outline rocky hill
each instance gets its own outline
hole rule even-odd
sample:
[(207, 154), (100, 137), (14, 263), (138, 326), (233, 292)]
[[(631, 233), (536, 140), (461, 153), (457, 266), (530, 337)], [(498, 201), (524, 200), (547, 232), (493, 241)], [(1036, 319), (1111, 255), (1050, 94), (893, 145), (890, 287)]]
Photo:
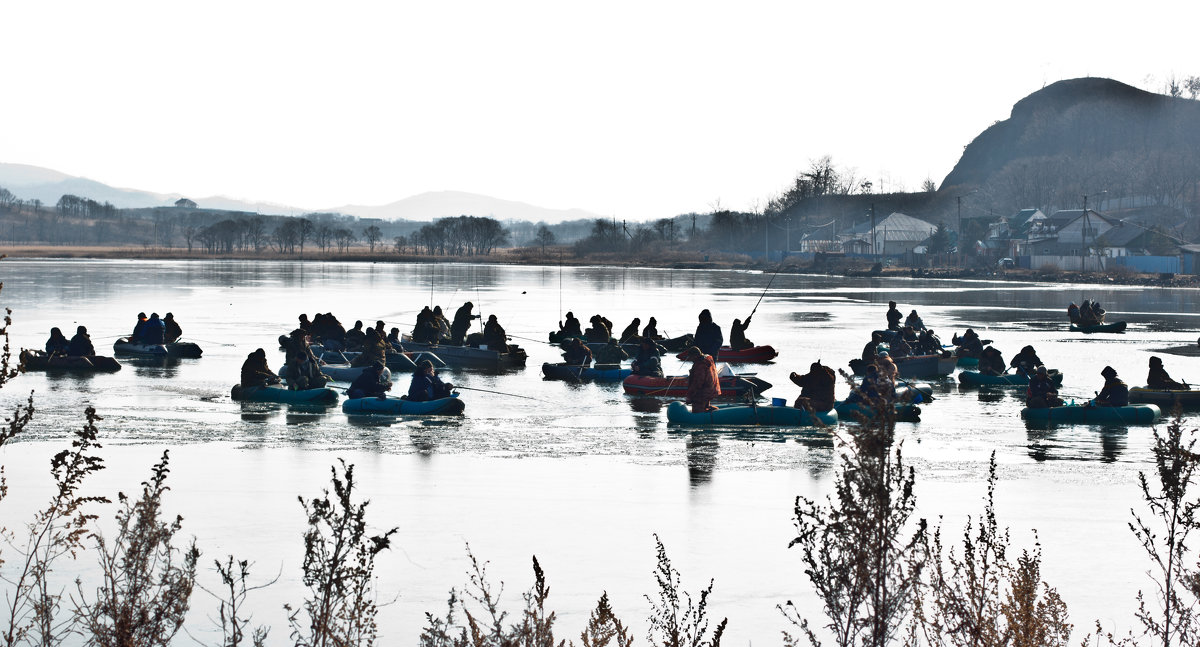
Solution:
[(958, 163), (942, 182), (942, 188), (952, 192), (989, 185), (1016, 164), (1039, 165), (1048, 160), (1093, 167), (1098, 161), (1110, 162), (1125, 169), (1146, 159), (1167, 154), (1174, 156), (1193, 156), (1200, 145), (1200, 102), (1150, 93), (1110, 79), (1098, 78), (1080, 78), (1057, 82), (1029, 95), (1015, 104), (1008, 119), (995, 123), (967, 145)]

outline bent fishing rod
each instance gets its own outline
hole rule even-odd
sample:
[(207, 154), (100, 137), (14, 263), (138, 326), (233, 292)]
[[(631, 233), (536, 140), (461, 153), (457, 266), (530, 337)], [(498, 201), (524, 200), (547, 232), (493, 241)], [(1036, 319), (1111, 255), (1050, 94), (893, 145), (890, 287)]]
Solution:
[(762, 300), (772, 284), (774, 280), (783, 267), (783, 262), (782, 260), (766, 286), (752, 310), (751, 315), (746, 319), (750, 319), (756, 311)]

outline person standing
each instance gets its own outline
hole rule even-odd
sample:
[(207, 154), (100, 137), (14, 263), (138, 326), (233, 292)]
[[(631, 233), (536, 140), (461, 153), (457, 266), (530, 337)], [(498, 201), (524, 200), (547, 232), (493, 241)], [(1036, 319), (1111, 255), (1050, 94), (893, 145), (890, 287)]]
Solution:
[(468, 301), (456, 311), (451, 327), (451, 345), (463, 345), (467, 331), (469, 330), (473, 319), (478, 319), (480, 315), (472, 314), (473, 304)]
[(719, 325), (715, 324), (709, 309), (703, 309), (699, 315), (699, 322), (694, 337), (694, 344), (701, 352), (712, 357), (717, 356), (724, 341), (723, 333)]
[(713, 358), (695, 346), (691, 346), (684, 352), (684, 359), (694, 363), (689, 371), (686, 402), (691, 404), (693, 413), (701, 413), (715, 409), (710, 404), (713, 399), (722, 393)]
[(903, 314), (898, 309), (895, 301), (889, 301), (889, 308), (886, 314), (887, 324), (888, 330), (899, 331), (901, 326), (901, 322), (903, 318)]

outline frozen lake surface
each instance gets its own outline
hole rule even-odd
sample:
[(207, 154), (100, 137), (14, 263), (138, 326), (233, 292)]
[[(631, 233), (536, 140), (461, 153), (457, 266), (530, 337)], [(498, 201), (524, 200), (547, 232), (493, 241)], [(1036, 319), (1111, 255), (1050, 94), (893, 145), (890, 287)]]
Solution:
[[(81, 424), (86, 402), (98, 408), (107, 469), (92, 482), (98, 493), (134, 492), (164, 448), (173, 454), (166, 510), (184, 515), (184, 534), (195, 534), (207, 564), (230, 553), (255, 562), (257, 574), (281, 581), (255, 595), (255, 623), (273, 625), (276, 640), (287, 634), (281, 604), (301, 601), (299, 570), (304, 519), (296, 497), (320, 494), (338, 457), (355, 464), (373, 526), (401, 528), (391, 550), (378, 559), (380, 600), (396, 600), (381, 611), (382, 644), (414, 644), (427, 612), (443, 614), (448, 590), (466, 583), (466, 543), (501, 581), (513, 612), (532, 579), (530, 557), (536, 554), (548, 576), (562, 636), (576, 636), (601, 593), (606, 590), (617, 612), (644, 640), (645, 594), (654, 594), (654, 533), (659, 535), (693, 593), (715, 578), (711, 612), (730, 618), (725, 644), (775, 643), (786, 625), (774, 607), (791, 599), (821, 620), (797, 555), (788, 553), (794, 497), (828, 493), (837, 456), (828, 432), (691, 432), (667, 427), (663, 403), (633, 400), (614, 385), (544, 381), (538, 367), (560, 357), (543, 339), (568, 309), (582, 320), (601, 312), (621, 331), (633, 317), (657, 317), (660, 331), (672, 337), (695, 329), (697, 312), (708, 307), (727, 335), (731, 320), (748, 316), (771, 277), (757, 272), (401, 264), (3, 260), (0, 302), (13, 309), (12, 347), (42, 347), (52, 325), (69, 335), (86, 324), (100, 353), (131, 330), (138, 311), (174, 312), (187, 338), (204, 347), (204, 358), (163, 363), (130, 360), (118, 374), (87, 376), (25, 373), (0, 393), (6, 409), (33, 391), (38, 413), (26, 437), (2, 450), (11, 495), (0, 507), (2, 526), (20, 525), (49, 495), (48, 460)], [(989, 453), (996, 451), (1000, 472), (996, 511), (1018, 547), (1030, 545), (1036, 527), (1044, 552), (1043, 576), (1062, 593), (1077, 628), (1088, 628), (1094, 617), (1129, 628), (1148, 564), (1126, 526), (1131, 506), (1139, 506), (1135, 476), (1150, 465), (1151, 428), (1064, 427), (1030, 430), (1019, 417), (1022, 393), (963, 390), (952, 377), (935, 384), (937, 401), (924, 407), (921, 423), (898, 425), (907, 458), (917, 468), (919, 513), (934, 522), (942, 515), (951, 537), (981, 508)], [(945, 340), (971, 326), (1009, 357), (1031, 343), (1048, 366), (1064, 371), (1063, 396), (1084, 400), (1101, 387), (1100, 368), (1111, 364), (1132, 387), (1143, 383), (1152, 349), (1197, 343), (1197, 290), (828, 277), (780, 274), (762, 300), (747, 336), (781, 352), (774, 365), (741, 367), (776, 385), (765, 396), (795, 398), (788, 372), (804, 372), (814, 359), (842, 369), (883, 322), (888, 299), (920, 314)], [(529, 355), (528, 368), (496, 374), (442, 370), (452, 383), (536, 399), (465, 390), (466, 416), (440, 420), (349, 418), (336, 407), (321, 411), (234, 402), (228, 396), (246, 354), (262, 346), (275, 368), (283, 362), (276, 339), (293, 328), (299, 313), (334, 312), (345, 325), (379, 319), (407, 331), (430, 300), (451, 314), (466, 299), (498, 319)], [(1088, 298), (1102, 301), (1111, 319), (1130, 322), (1125, 334), (1085, 336), (1066, 332), (1065, 305)], [(1197, 358), (1158, 354), (1175, 378), (1200, 381)], [(190, 630), (202, 636), (216, 603), (197, 592)], [(686, 373), (686, 365), (668, 356), (663, 363), (669, 375)], [(77, 566), (84, 575), (92, 568), (86, 555)]]

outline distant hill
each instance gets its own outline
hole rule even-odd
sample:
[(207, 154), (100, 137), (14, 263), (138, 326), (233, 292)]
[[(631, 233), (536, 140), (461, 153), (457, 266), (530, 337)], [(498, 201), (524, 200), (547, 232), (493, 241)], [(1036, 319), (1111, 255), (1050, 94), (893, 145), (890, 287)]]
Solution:
[(69, 194), (91, 199), (101, 203), (108, 202), (119, 208), (148, 208), (174, 205), (175, 201), (183, 197), (191, 198), (204, 208), (277, 214), (303, 211), (295, 208), (265, 203), (253, 203), (220, 197), (200, 198), (175, 193), (163, 194), (133, 189), (113, 187), (87, 178), (71, 176), (49, 169), (22, 164), (0, 163), (0, 187), (6, 188), (22, 200), (40, 200), (44, 205), (54, 206), (63, 195)]
[(127, 209), (171, 206), (182, 197), (193, 199), (201, 209), (238, 211), (274, 215), (300, 215), (313, 212), (329, 212), (387, 220), (401, 219), (426, 222), (442, 217), (463, 215), (490, 216), (502, 220), (523, 220), (553, 224), (572, 220), (597, 218), (602, 216), (577, 209), (549, 209), (521, 202), (493, 198), (477, 194), (450, 191), (428, 192), (379, 206), (351, 205), (321, 209), (312, 209), (262, 202), (251, 202), (218, 196), (207, 197), (185, 196), (179, 193), (163, 194), (124, 188), (117, 188), (86, 178), (70, 176), (53, 170), (22, 164), (0, 163), (0, 187), (7, 189), (23, 200), (38, 200), (51, 207), (66, 193)]
[(417, 221), (430, 221), (438, 218), (465, 215), (494, 217), (499, 220), (514, 220), (554, 224), (566, 221), (599, 218), (603, 216), (578, 209), (551, 209), (520, 202), (499, 199), (477, 194), (451, 191), (439, 191), (420, 194), (382, 206), (347, 205), (327, 210), (367, 218), (378, 218), (386, 220), (401, 219)]
[(993, 124), (967, 145), (958, 163), (942, 182), (942, 187), (956, 192), (958, 187), (979, 187), (994, 180), (1015, 163), (1038, 165), (1043, 176), (1049, 169), (1042, 161), (1049, 160), (1090, 167), (1099, 161), (1113, 161), (1131, 171), (1130, 166), (1152, 155), (1166, 153), (1192, 155), (1200, 146), (1200, 102), (1147, 92), (1114, 80), (1102, 78), (1081, 78), (1056, 82), (1015, 103), (1009, 119)]

